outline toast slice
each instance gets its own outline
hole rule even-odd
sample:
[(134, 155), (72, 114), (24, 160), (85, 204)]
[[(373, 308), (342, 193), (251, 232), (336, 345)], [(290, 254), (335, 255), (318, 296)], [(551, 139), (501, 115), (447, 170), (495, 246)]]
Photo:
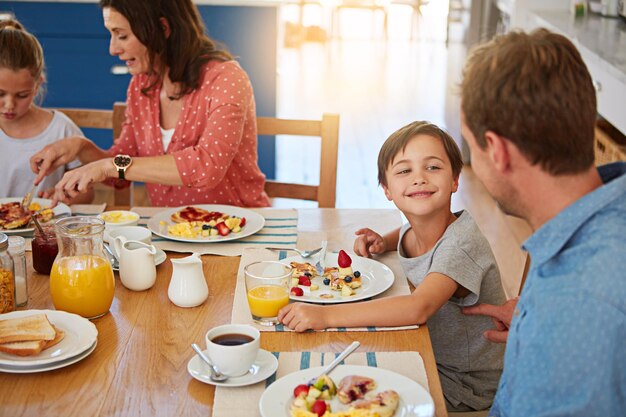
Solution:
[(0, 344), (0, 351), (19, 356), (31, 356), (39, 354), (40, 352), (57, 344), (64, 338), (65, 332), (53, 326), (56, 333), (55, 339), (49, 340), (35, 340), (31, 341), (15, 342)]
[(0, 344), (16, 342), (43, 340), (45, 341), (54, 340), (56, 336), (56, 332), (54, 328), (50, 323), (45, 314), (35, 314), (30, 316), (12, 319), (0, 320)]
[(11, 354), (19, 356), (31, 356), (39, 354), (44, 348), (46, 341), (44, 340), (32, 340), (34, 341), (15, 342), (0, 344), (0, 351)]

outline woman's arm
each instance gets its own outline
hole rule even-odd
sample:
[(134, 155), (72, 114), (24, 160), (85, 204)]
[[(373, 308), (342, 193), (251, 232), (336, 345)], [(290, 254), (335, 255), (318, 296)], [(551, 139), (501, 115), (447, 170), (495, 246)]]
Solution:
[(33, 155), (30, 159), (30, 165), (33, 172), (37, 174), (34, 184), (38, 185), (44, 178), (59, 167), (64, 166), (77, 159), (86, 164), (108, 156), (107, 152), (99, 148), (92, 142), (84, 137), (77, 136), (73, 136), (55, 142), (45, 147)]
[(278, 317), (280, 321), (292, 329), (298, 331), (303, 331), (309, 329), (319, 330), (331, 327), (401, 326), (419, 324), (424, 323), (451, 298), (459, 286), (456, 282), (447, 276), (439, 273), (430, 273), (411, 295), (388, 297), (365, 302), (325, 306), (301, 303), (290, 304), (281, 310)]

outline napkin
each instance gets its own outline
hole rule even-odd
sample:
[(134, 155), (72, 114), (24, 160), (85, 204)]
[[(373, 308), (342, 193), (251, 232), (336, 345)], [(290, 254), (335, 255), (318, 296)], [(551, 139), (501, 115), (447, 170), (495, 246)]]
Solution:
[[(278, 369), (275, 375), (262, 382), (246, 387), (231, 388), (220, 386), (216, 387), (214, 400), (213, 417), (260, 417), (259, 401), (265, 389), (275, 381), (286, 375), (300, 370), (329, 364), (340, 353), (304, 352), (273, 352), (279, 362)], [(349, 356), (343, 363), (347, 364), (377, 367), (392, 371), (407, 377), (417, 382), (428, 391), (428, 381), (423, 361), (419, 352), (357, 352)], [(292, 395), (290, 391), (285, 393), (286, 396)]]
[[(222, 243), (190, 243), (171, 240), (153, 235), (152, 244), (161, 250), (177, 252), (221, 255), (226, 256), (240, 256), (245, 248), (257, 246), (290, 248), (296, 246), (297, 238), (297, 224), (298, 218), (297, 211), (292, 209), (285, 210), (281, 209), (264, 208), (260, 209), (248, 209), (258, 213), (265, 218), (265, 225), (260, 231), (251, 236)], [(139, 224), (145, 226), (150, 218), (165, 208), (145, 207), (135, 207), (130, 210), (139, 213), (141, 217)]]
[[(283, 325), (269, 326), (263, 326), (253, 323), (247, 301), (243, 268), (247, 265), (254, 262), (264, 260), (277, 260), (284, 259), (288, 255), (288, 251), (272, 251), (261, 248), (246, 248), (243, 253), (238, 272), (231, 318), (231, 323), (248, 324), (252, 324), (261, 331), (292, 331)], [(384, 255), (376, 259), (388, 266), (394, 273), (394, 282), (389, 289), (373, 298), (377, 298), (410, 294), (409, 286), (401, 267), (396, 252), (389, 252)], [(395, 330), (414, 329), (419, 327), (416, 325), (408, 326), (386, 327), (379, 327), (329, 328), (324, 331), (376, 331)], [(290, 251), (289, 255), (294, 255)]]

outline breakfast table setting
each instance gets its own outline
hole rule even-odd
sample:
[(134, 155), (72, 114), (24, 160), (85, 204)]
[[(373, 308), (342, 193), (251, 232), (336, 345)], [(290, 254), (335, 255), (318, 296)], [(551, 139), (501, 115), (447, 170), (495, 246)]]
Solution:
[[(400, 212), (390, 209), (286, 209), (274, 208), (244, 209), (227, 206), (197, 205), (212, 217), (228, 212), (230, 231), (224, 232), (212, 221), (193, 231), (170, 222), (183, 208), (141, 207), (107, 207), (103, 205), (76, 205), (68, 208), (72, 219), (97, 219), (105, 231), (89, 245), (102, 254), (102, 239), (114, 266), (114, 285), (100, 290), (101, 297), (110, 290), (110, 305), (102, 312), (93, 309), (101, 300), (90, 300), (88, 309), (75, 314), (58, 302), (68, 291), (59, 288), (55, 270), (49, 276), (33, 269), (32, 230), (21, 234), (26, 244), (28, 298), (26, 305), (0, 316), (0, 330), (3, 318), (20, 318), (43, 313), (58, 332), (64, 333), (64, 339), (34, 356), (22, 357), (0, 351), (0, 385), (11, 389), (0, 390), (1, 414), (15, 416), (42, 415), (196, 415), (220, 417), (257, 416), (321, 416), (318, 405), (333, 411), (345, 410), (348, 416), (363, 416), (340, 402), (343, 380), (358, 376), (375, 381), (376, 387), (365, 399), (375, 399), (391, 390), (399, 396), (395, 416), (447, 416), (446, 410), (427, 325), (390, 327), (336, 328), (298, 333), (263, 315), (274, 301), (255, 300), (250, 289), (252, 265), (267, 267), (265, 272), (280, 275), (288, 287), (305, 289), (284, 295), (284, 303), (295, 301), (330, 304), (409, 294), (411, 289), (394, 251), (372, 259), (357, 257), (352, 251), (355, 231), (365, 226), (384, 234), (401, 226)], [(330, 290), (321, 271), (336, 266), (347, 253), (355, 272), (347, 280), (359, 278), (359, 287), (348, 296)], [(356, 341), (359, 347), (326, 375), (333, 380), (317, 387), (315, 381), (321, 371)], [(117, 210), (129, 210), (131, 222), (118, 227), (105, 219)], [(312, 279), (304, 284), (294, 265), (307, 264), (321, 272), (305, 275)], [(225, 380), (218, 379), (191, 344), (225, 374)], [(294, 389), (304, 384), (307, 389), (299, 397)], [(60, 241), (60, 259), (67, 244)], [(312, 255), (301, 252), (316, 249)]]

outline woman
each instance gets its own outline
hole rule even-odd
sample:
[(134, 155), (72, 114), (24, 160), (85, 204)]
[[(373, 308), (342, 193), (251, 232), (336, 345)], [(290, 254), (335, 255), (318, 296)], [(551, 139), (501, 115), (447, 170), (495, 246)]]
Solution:
[(132, 77), (127, 93), (126, 119), (120, 136), (109, 151), (101, 150), (86, 138), (70, 137), (46, 147), (31, 158), (31, 168), (38, 174), (36, 183), (58, 166), (77, 158), (86, 165), (66, 174), (55, 188), (53, 199), (64, 201), (88, 190), (94, 182), (116, 179), (146, 182), (152, 205), (175, 206), (198, 203), (217, 203), (251, 207), (268, 206), (270, 201), (263, 190), (265, 181), (257, 163), (257, 134), (254, 97), (250, 82), (246, 74), (227, 52), (219, 50), (204, 33), (204, 27), (197, 10), (190, 0), (101, 0), (104, 24), (111, 34), (110, 53), (125, 62)]

